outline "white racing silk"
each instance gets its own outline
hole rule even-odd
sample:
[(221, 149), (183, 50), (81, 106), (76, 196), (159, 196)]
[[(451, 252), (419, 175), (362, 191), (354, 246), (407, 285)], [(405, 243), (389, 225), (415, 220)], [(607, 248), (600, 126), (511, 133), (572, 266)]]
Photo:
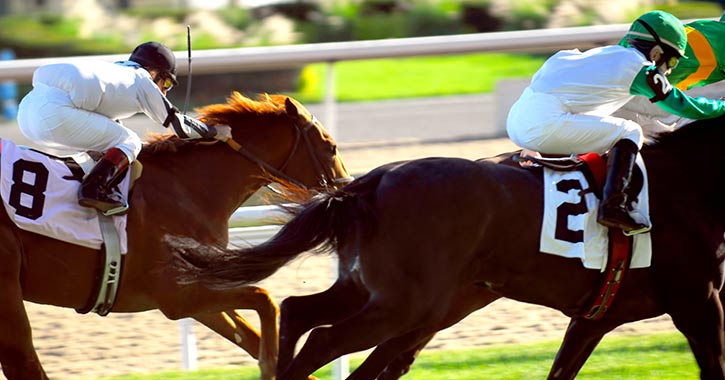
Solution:
[[(67, 242), (94, 249), (100, 249), (103, 242), (97, 211), (92, 208), (83, 207), (78, 204), (77, 192), (80, 185), (80, 181), (64, 178), (73, 175), (68, 166), (62, 161), (17, 145), (7, 139), (2, 139), (0, 165), (0, 192), (6, 212), (19, 228)], [(112, 217), (120, 238), (122, 254), (127, 251), (126, 215), (117, 216)], [(128, 172), (118, 188), (127, 196), (129, 185), (129, 177)]]

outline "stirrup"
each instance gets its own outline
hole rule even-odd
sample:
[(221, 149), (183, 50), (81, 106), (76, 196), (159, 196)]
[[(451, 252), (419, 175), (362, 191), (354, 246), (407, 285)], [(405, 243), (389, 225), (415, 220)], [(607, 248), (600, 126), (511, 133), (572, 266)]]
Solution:
[(641, 225), (643, 227), (639, 228), (633, 229), (629, 231), (623, 231), (624, 236), (631, 236), (643, 233), (649, 232), (652, 228), (651, 222), (647, 216), (641, 213), (635, 209), (629, 209), (628, 213), (632, 220), (637, 224)]
[[(104, 194), (102, 190), (94, 196), (89, 195), (84, 197), (83, 192), (83, 187), (79, 188), (78, 203), (82, 206), (95, 209), (104, 215), (109, 216), (121, 214), (127, 211), (129, 207), (128, 201), (120, 193), (116, 192), (109, 194)], [(99, 195), (105, 198), (105, 200), (99, 199)], [(118, 199), (111, 199), (115, 196)]]
[(623, 234), (626, 236), (632, 236), (648, 232), (652, 229), (651, 225), (646, 225), (639, 229), (635, 229), (628, 231), (622, 230)]
[(110, 204), (106, 204), (108, 208), (102, 206), (97, 203), (89, 203), (84, 199), (79, 200), (79, 204), (84, 207), (92, 208), (103, 214), (105, 216), (109, 216), (118, 215), (127, 212), (129, 207), (128, 203), (126, 202), (123, 204), (114, 205)]
[(612, 214), (610, 214), (610, 218), (606, 218), (602, 216), (602, 210), (596, 219), (599, 224), (609, 228), (617, 228), (621, 230), (625, 236), (630, 236), (650, 231), (652, 227), (648, 219), (643, 217), (641, 214), (635, 211), (629, 211), (625, 208), (619, 208), (613, 211), (620, 214), (616, 217)]
[(105, 211), (99, 210), (104, 216), (122, 215), (123, 214), (127, 212), (129, 208), (128, 204), (126, 202), (126, 204), (119, 206), (115, 207)]

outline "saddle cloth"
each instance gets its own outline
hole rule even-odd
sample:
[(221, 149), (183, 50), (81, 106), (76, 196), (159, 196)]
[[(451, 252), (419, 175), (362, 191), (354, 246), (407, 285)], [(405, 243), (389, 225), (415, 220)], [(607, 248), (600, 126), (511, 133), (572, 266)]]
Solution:
[[(25, 230), (89, 248), (100, 249), (103, 242), (97, 211), (92, 208), (83, 207), (78, 204), (77, 194), (82, 174), (79, 170), (73, 170), (66, 162), (71, 157), (61, 158), (53, 157), (15, 144), (9, 140), (3, 138), (0, 142), (0, 195), (7, 213), (19, 228)], [(113, 219), (120, 238), (122, 253), (127, 253), (126, 215), (115, 215)], [(119, 185), (120, 190), (127, 196), (130, 181), (128, 172)], [(77, 169), (84, 167), (83, 163), (79, 161)], [(71, 156), (78, 162), (81, 156)]]
[[(599, 200), (591, 184), (581, 170), (559, 171), (544, 167), (544, 213), (540, 243), (540, 252), (571, 258), (581, 258), (584, 268), (605, 270), (607, 265), (609, 240), (606, 227), (596, 223)], [(634, 235), (632, 258), (630, 268), (641, 268), (651, 266), (651, 238), (649, 233)], [(636, 161), (643, 174), (643, 187), (634, 206), (642, 215), (649, 215), (648, 191), (646, 170), (640, 155)]]

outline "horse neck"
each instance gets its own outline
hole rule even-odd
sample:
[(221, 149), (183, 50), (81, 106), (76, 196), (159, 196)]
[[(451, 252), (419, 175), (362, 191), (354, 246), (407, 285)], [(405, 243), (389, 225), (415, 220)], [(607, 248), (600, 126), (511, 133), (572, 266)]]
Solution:
[(188, 208), (203, 213), (206, 219), (226, 223), (232, 213), (258, 189), (269, 182), (262, 178), (261, 168), (245, 159), (224, 144), (217, 144), (213, 146), (196, 146), (188, 151), (148, 158), (143, 162), (145, 167), (142, 177), (143, 185), (158, 189), (146, 195), (165, 199), (172, 203), (185, 203), (183, 213), (188, 213)]
[[(720, 242), (722, 238), (722, 228), (725, 228), (725, 203), (722, 199), (723, 185), (725, 181), (725, 161), (721, 157), (723, 136), (721, 131), (710, 129), (711, 134), (702, 134), (695, 139), (679, 142), (675, 141), (663, 146), (655, 145), (642, 150), (650, 182), (650, 203), (656, 209), (658, 205), (668, 205), (660, 210), (653, 210), (658, 213), (668, 213), (663, 219), (676, 220), (683, 219), (683, 215), (698, 215), (698, 223), (704, 221), (713, 232)], [(673, 212), (678, 214), (668, 215)]]

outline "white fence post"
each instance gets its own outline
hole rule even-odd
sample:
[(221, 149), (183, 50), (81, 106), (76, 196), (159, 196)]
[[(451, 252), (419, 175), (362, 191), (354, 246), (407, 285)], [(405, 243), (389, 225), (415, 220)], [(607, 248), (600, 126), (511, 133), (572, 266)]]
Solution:
[(324, 124), (329, 133), (333, 136), (337, 137), (336, 118), (336, 99), (335, 90), (336, 92), (335, 82), (334, 61), (328, 61), (326, 67), (326, 83), (324, 93), (325, 117)]
[[(326, 81), (324, 97), (325, 111), (325, 117), (324, 124), (329, 133), (333, 136), (337, 136), (336, 121), (336, 95), (334, 61), (328, 61), (326, 67)], [(349, 373), (349, 357), (346, 355), (337, 359), (333, 362), (332, 377), (335, 380), (342, 380), (348, 377)], [(337, 264), (335, 263), (332, 268), (333, 278), (337, 273)]]
[(198, 367), (198, 361), (196, 341), (192, 326), (193, 321), (189, 318), (186, 318), (179, 320), (179, 324), (181, 337), (181, 349), (182, 369), (187, 370), (196, 370)]

